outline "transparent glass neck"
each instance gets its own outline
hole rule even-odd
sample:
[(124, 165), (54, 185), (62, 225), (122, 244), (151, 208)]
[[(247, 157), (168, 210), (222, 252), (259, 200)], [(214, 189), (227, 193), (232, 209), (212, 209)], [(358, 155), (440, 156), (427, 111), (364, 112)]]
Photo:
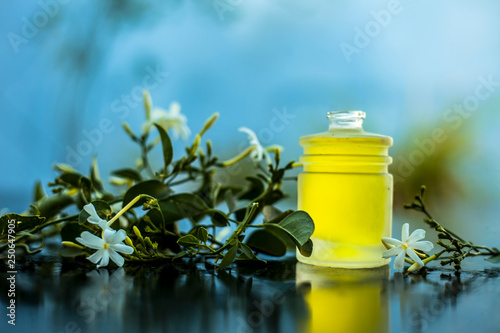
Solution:
[(329, 130), (347, 129), (354, 130), (362, 130), (362, 126), (363, 120), (366, 116), (363, 111), (333, 111), (327, 113), (327, 117), (329, 121)]

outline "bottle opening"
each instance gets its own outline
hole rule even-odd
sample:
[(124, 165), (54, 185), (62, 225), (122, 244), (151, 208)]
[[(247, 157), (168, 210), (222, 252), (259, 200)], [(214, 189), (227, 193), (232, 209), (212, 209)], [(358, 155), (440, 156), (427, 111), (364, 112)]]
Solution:
[(329, 129), (357, 129), (361, 130), (362, 126), (363, 120), (366, 116), (365, 112), (361, 111), (333, 111), (327, 113), (327, 117), (330, 123), (329, 125)]

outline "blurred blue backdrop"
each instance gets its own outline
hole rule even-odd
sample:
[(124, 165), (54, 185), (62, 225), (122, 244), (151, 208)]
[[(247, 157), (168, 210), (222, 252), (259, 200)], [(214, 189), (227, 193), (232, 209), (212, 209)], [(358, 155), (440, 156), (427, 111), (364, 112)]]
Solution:
[[(120, 128), (124, 120), (136, 131), (140, 130), (144, 115), (140, 92), (149, 85), (154, 104), (167, 109), (172, 101), (179, 102), (193, 132), (198, 131), (207, 117), (217, 110), (221, 118), (208, 135), (222, 159), (232, 157), (247, 138), (236, 130), (244, 125), (255, 130), (264, 144), (276, 143), (285, 147), (284, 160), (297, 159), (302, 152), (297, 140), (300, 136), (326, 130), (326, 112), (341, 109), (355, 109), (367, 112), (364, 129), (393, 136), (396, 143), (391, 153), (395, 161), (392, 171), (401, 180), (396, 183), (396, 205), (408, 200), (424, 181), (434, 196), (433, 205), (439, 218), (452, 220), (468, 231), (471, 239), (478, 237), (485, 242), (498, 240), (499, 163), (500, 43), (500, 3), (496, 1), (362, 1), (292, 0), (128, 1), (27, 0), (23, 1), (2, 1), (0, 5), (0, 130), (1, 140), (0, 209), (22, 212), (31, 201), (32, 184), (39, 179), (45, 184), (54, 178), (53, 163), (68, 163), (87, 173), (93, 154), (98, 156), (104, 179), (114, 167), (133, 165), (139, 152)], [(418, 220), (420, 216), (404, 213), (405, 219)], [(91, 142), (90, 150), (83, 150), (82, 141)], [(174, 146), (179, 151), (184, 145), (179, 139)], [(480, 224), (482, 228), (471, 228), (469, 223)], [(80, 150), (77, 158), (69, 153)], [(294, 183), (287, 187), (293, 193)]]

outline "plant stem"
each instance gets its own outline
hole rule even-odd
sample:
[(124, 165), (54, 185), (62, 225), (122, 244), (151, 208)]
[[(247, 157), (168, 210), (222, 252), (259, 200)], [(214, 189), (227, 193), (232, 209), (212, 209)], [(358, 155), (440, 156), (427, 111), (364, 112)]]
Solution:
[(121, 216), (127, 211), (136, 203), (141, 199), (144, 198), (148, 198), (153, 200), (155, 201), (157, 200), (153, 197), (145, 194), (141, 194), (137, 196), (130, 202), (117, 213), (112, 219), (108, 221), (108, 226), (110, 226)]
[(48, 226), (58, 223), (70, 220), (75, 219), (79, 217), (79, 214), (74, 214), (76, 215), (73, 215), (58, 219), (46, 222), (39, 225), (35, 227), (32, 231), (33, 232), (39, 231), (40, 230)]
[(218, 249), (211, 252), (199, 252), (200, 255), (209, 255), (218, 254), (224, 251), (230, 244), (232, 240), (238, 239), (238, 236), (242, 234), (249, 225), (252, 220), (252, 218), (257, 211), (258, 211), (259, 205), (257, 202), (253, 202), (246, 208), (250, 208), (249, 209), (243, 221), (238, 226), (231, 236), (227, 239), (224, 245)]
[(141, 146), (143, 165), (144, 167), (151, 177), (152, 178), (156, 177), (155, 176), (151, 166), (149, 162), (148, 155), (148, 147), (146, 146), (147, 136), (148, 135), (144, 136), (143, 136), (140, 141), (140, 148)]
[(424, 203), (423, 198), (420, 194), (417, 198), (421, 206), (421, 211), (426, 215), (429, 220), (428, 224), (432, 226), (431, 223), (435, 223), (436, 224), (435, 228), (441, 228), (445, 231), (444, 232), (457, 239), (463, 242), (467, 242), (459, 236), (458, 235), (447, 228), (445, 228), (436, 221), (433, 218), (426, 208)]
[(191, 181), (196, 179), (196, 177), (192, 176), (193, 177), (188, 177), (184, 179), (174, 182), (168, 183), (169, 186), (173, 186), (181, 184), (186, 182)]

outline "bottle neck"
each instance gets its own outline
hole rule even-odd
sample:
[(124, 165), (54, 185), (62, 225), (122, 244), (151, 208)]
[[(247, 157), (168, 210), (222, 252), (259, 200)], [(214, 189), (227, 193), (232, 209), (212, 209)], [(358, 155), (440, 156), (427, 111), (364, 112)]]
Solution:
[(329, 130), (337, 130), (341, 129), (356, 130), (363, 131), (362, 126), (363, 120), (366, 116), (364, 112), (360, 111), (335, 111), (331, 112), (328, 112), (327, 117), (329, 121)]

